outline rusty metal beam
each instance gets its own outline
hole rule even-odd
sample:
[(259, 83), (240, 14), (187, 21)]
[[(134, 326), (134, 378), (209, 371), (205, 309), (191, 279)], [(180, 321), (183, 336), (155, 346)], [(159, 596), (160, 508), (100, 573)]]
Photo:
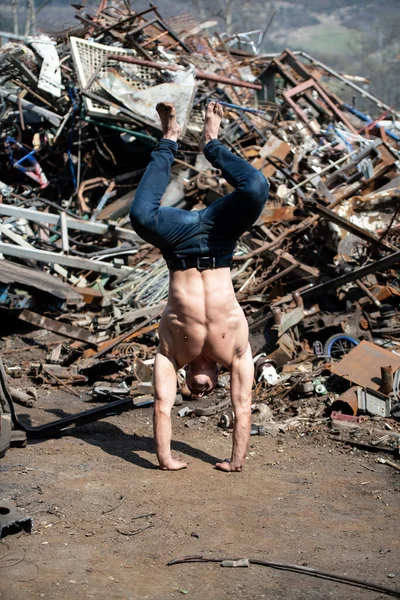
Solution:
[(400, 250), (390, 255), (383, 258), (368, 265), (347, 273), (323, 283), (308, 288), (299, 292), (301, 296), (305, 301), (315, 296), (321, 295), (332, 289), (336, 289), (343, 285), (379, 271), (384, 271), (396, 264), (400, 264)]
[[(262, 86), (244, 81), (207, 73), (199, 69), (195, 69), (194, 73), (197, 78), (216, 82), (229, 85), (257, 90), (261, 90)], [(159, 63), (151, 61), (132, 57), (110, 54), (108, 59), (152, 68), (160, 70), (179, 71), (183, 70), (176, 65), (165, 63)]]
[(397, 248), (391, 244), (382, 240), (375, 234), (357, 225), (352, 223), (347, 219), (339, 215), (333, 211), (315, 201), (312, 200), (306, 203), (311, 206), (313, 211), (339, 226), (341, 228), (372, 244), (379, 245), (397, 251)]
[(83, 328), (78, 327), (43, 316), (29, 310), (25, 309), (20, 314), (18, 318), (33, 325), (40, 328), (45, 329), (72, 339), (77, 340), (96, 346), (95, 338), (91, 332)]

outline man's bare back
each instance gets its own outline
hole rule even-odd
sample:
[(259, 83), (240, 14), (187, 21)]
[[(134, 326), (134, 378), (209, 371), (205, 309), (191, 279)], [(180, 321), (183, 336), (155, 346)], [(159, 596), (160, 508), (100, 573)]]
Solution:
[[(171, 456), (171, 412), (176, 396), (176, 372), (182, 366), (187, 365), (187, 382), (192, 392), (199, 397), (208, 394), (216, 385), (218, 374), (217, 362), (228, 369), (231, 374), (231, 396), (235, 417), (231, 458), (216, 464), (216, 468), (223, 471), (241, 471), (245, 463), (251, 424), (251, 396), (254, 370), (251, 351), (248, 340), (248, 326), (243, 312), (235, 297), (229, 268), (205, 269), (190, 268), (183, 270), (171, 270), (168, 301), (159, 326), (160, 343), (155, 361), (154, 372), (155, 403), (154, 416), (154, 427), (157, 456), (161, 470), (181, 470), (188, 464)], [(156, 107), (161, 119), (164, 138), (177, 141), (180, 131), (174, 108), (171, 104), (160, 104)], [(217, 102), (211, 102), (207, 109), (202, 145), (217, 139), (220, 122), (223, 114), (222, 108)]]

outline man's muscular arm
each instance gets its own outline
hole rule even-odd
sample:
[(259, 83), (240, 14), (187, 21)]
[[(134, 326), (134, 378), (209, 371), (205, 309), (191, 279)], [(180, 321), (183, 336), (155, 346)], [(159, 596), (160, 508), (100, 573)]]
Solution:
[(216, 468), (225, 471), (241, 471), (245, 463), (249, 441), (251, 425), (251, 410), (252, 388), (254, 372), (254, 368), (250, 346), (249, 344), (244, 354), (238, 356), (234, 356), (231, 367), (231, 398), (235, 416), (233, 431), (233, 442), (231, 459), (216, 464)]
[(175, 401), (177, 380), (176, 377), (176, 365), (170, 358), (166, 356), (159, 350), (156, 355), (154, 369), (154, 431), (156, 447), (156, 452), (161, 470), (179, 470), (186, 467), (187, 463), (172, 458), (171, 451), (171, 411)]

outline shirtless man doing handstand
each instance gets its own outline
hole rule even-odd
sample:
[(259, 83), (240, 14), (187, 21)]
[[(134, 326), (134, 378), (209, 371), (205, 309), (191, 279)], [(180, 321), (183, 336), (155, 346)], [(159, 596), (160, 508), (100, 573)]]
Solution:
[(192, 393), (198, 397), (205, 396), (214, 389), (218, 378), (218, 363), (229, 370), (231, 375), (230, 393), (235, 416), (231, 458), (216, 464), (216, 468), (225, 471), (241, 471), (245, 463), (251, 426), (251, 400), (253, 377), (253, 365), (246, 318), (236, 299), (230, 275), (230, 266), (237, 239), (258, 219), (268, 195), (268, 183), (264, 176), (240, 157), (234, 155), (218, 141), (218, 133), (223, 111), (221, 105), (211, 101), (207, 108), (202, 144), (205, 156), (219, 170), (235, 191), (217, 200), (203, 210), (191, 212), (169, 207), (159, 207), (168, 183), (171, 165), (175, 157), (180, 130), (173, 105), (165, 103), (157, 104), (157, 111), (161, 120), (163, 136), (155, 149), (137, 190), (130, 214), (133, 227), (142, 238), (160, 248), (170, 270), (170, 277), (168, 301), (159, 325), (159, 345), (155, 360), (154, 371), (155, 404), (154, 409), (154, 430), (157, 456), (161, 470), (177, 470), (185, 468), (187, 464), (171, 456), (171, 411), (175, 401), (178, 369), (187, 365), (187, 384)]

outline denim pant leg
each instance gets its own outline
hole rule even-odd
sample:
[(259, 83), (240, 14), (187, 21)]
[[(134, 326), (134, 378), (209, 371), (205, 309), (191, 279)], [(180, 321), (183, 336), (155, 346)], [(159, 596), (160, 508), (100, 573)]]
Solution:
[(164, 229), (161, 225), (159, 217), (160, 203), (169, 182), (171, 166), (175, 157), (177, 151), (178, 145), (175, 141), (164, 138), (162, 138), (152, 153), (150, 161), (136, 191), (130, 212), (130, 218), (133, 229), (146, 241), (158, 247), (162, 247), (164, 244), (165, 233)]
[(213, 166), (221, 170), (224, 177), (236, 190), (212, 203), (205, 211), (204, 218), (211, 220), (214, 225), (214, 230), (222, 235), (230, 235), (237, 238), (253, 224), (260, 215), (268, 197), (269, 184), (263, 174), (246, 161), (231, 152), (217, 140), (212, 140), (205, 146), (204, 153), (206, 157)]

